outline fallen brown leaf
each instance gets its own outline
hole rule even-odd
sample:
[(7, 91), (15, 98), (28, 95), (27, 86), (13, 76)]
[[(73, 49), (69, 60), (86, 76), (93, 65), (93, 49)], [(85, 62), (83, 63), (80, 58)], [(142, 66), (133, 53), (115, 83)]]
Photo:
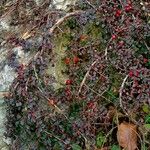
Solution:
[(137, 129), (136, 125), (129, 123), (123, 122), (125, 123), (120, 123), (122, 124), (118, 125), (117, 138), (118, 141), (120, 146), (124, 148), (126, 150), (135, 150), (137, 147)]

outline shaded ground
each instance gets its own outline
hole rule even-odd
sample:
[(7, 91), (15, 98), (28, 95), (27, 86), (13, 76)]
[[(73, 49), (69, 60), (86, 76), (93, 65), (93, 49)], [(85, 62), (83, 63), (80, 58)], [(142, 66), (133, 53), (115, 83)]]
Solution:
[[(117, 126), (122, 122), (131, 122), (138, 127), (138, 149), (147, 150), (150, 148), (149, 142), (150, 108), (150, 64), (149, 21), (147, 4), (140, 5), (139, 2), (126, 3), (114, 2), (102, 0), (100, 4), (90, 1), (80, 1), (70, 8), (67, 13), (53, 14), (46, 16), (38, 26), (34, 27), (34, 30), (26, 33), (30, 38), (32, 31), (38, 32), (36, 36), (42, 35), (43, 39), (36, 48), (33, 46), (28, 48), (37, 52), (35, 56), (27, 66), (21, 65), (17, 67), (18, 76), (14, 81), (10, 89), (10, 94), (6, 98), (6, 103), (8, 107), (7, 117), (8, 119), (7, 126), (7, 136), (13, 140), (12, 149), (36, 149), (40, 150), (51, 149), (57, 150), (70, 149), (76, 150), (85, 149), (91, 150), (104, 147), (107, 149), (119, 149), (117, 138)], [(26, 45), (28, 38), (17, 38), (12, 42)], [(140, 7), (146, 7), (144, 12)]]

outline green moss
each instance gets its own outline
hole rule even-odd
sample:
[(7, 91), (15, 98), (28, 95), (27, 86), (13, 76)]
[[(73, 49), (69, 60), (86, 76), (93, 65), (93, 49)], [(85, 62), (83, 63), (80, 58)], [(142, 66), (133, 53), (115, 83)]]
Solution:
[(78, 24), (75, 18), (70, 18), (72, 19), (68, 19), (66, 23), (66, 27), (67, 25), (70, 29), (74, 29), (79, 26), (78, 25)]
[(109, 99), (113, 102), (117, 100), (119, 93), (119, 89), (121, 85), (122, 79), (121, 75), (117, 72), (116, 68), (115, 68), (111, 65), (109, 65), (107, 70), (109, 77), (109, 78), (111, 82), (109, 88), (104, 94), (105, 97)]
[(54, 75), (55, 79), (56, 79), (56, 83), (54, 84), (54, 88), (57, 89), (61, 88), (62, 86), (68, 78), (67, 74), (62, 73), (66, 71), (66, 66), (62, 60), (67, 56), (66, 51), (70, 42), (72, 38), (72, 36), (71, 36), (69, 31), (68, 31), (69, 33), (62, 33), (62, 34), (60, 33), (58, 37), (57, 35), (54, 39), (54, 44), (55, 46), (53, 50), (54, 54), (54, 65), (53, 67), (50, 63), (48, 66), (49, 66), (47, 70), (46, 71), (47, 74)]
[(81, 46), (91, 45), (89, 44), (94, 43), (99, 43), (99, 44), (96, 48), (96, 50), (100, 51), (104, 49), (104, 41), (102, 37), (103, 28), (102, 30), (101, 25), (98, 25), (94, 22), (90, 22), (86, 24), (82, 32), (83, 32), (83, 34), (87, 36), (87, 39), (83, 41), (80, 42)]
[[(61, 88), (64, 84), (68, 77), (64, 72), (66, 72), (67, 67), (66, 66), (62, 60), (69, 55), (70, 55), (70, 52), (68, 53), (69, 46), (74, 39), (76, 39), (76, 35), (80, 33), (80, 35), (84, 35), (88, 37), (83, 40), (81, 40), (80, 39), (79, 44), (81, 47), (86, 46), (92, 43), (92, 42), (94, 43), (98, 41), (98, 43), (102, 43), (102, 37), (101, 30), (102, 30), (100, 25), (96, 25), (96, 23), (95, 22), (91, 22), (85, 25), (85, 26), (82, 31), (82, 34), (81, 33), (81, 29), (75, 27), (78, 27), (76, 20), (73, 18), (72, 18), (67, 21), (67, 22), (63, 27), (63, 33), (58, 33), (60, 34), (56, 36), (53, 41), (55, 46), (54, 47), (53, 51), (55, 56), (54, 61), (54, 68), (50, 63), (48, 68), (46, 71), (47, 74), (54, 75), (55, 79), (56, 79), (56, 83), (54, 84), (54, 88), (57, 89)], [(104, 44), (99, 44), (97, 50), (101, 50), (103, 45)], [(78, 42), (77, 40), (76, 42)], [(68, 26), (65, 26), (66, 25)]]
[(121, 75), (117, 72), (116, 68), (115, 68), (111, 65), (109, 65), (108, 68), (107, 72), (108, 71), (109, 78), (111, 82), (111, 86), (115, 88), (119, 88), (121, 84), (122, 79)]
[(100, 25), (96, 25), (96, 23), (94, 22), (92, 22), (88, 24), (84, 27), (86, 28), (84, 29), (86, 34), (89, 35), (92, 40), (92, 41), (101, 40), (102, 40), (102, 32), (101, 34), (102, 30), (102, 29)]

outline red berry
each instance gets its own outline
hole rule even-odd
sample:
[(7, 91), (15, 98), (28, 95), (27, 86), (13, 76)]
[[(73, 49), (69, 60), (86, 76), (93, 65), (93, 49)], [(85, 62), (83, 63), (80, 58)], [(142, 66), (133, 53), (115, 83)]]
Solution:
[(88, 101), (87, 106), (89, 109), (93, 109), (95, 105), (94, 102), (89, 102)]
[(79, 58), (75, 56), (73, 59), (73, 61), (76, 65), (79, 61)]
[(66, 65), (67, 63), (67, 66), (70, 62), (70, 58), (66, 58), (64, 61)]
[(134, 76), (134, 74), (132, 70), (129, 72), (129, 76), (132, 77)]
[(112, 37), (110, 37), (114, 40), (118, 37), (116, 35), (112, 35)]
[(128, 12), (132, 10), (132, 6), (129, 4), (125, 6), (125, 11)]
[(116, 17), (119, 17), (121, 14), (121, 10), (117, 10), (115, 14)]
[(66, 96), (70, 96), (71, 92), (69, 88), (66, 88), (65, 91)]
[(72, 80), (68, 79), (67, 81), (66, 79), (66, 85), (68, 85), (72, 84)]
[(143, 62), (146, 63), (148, 62), (148, 59), (144, 58)]

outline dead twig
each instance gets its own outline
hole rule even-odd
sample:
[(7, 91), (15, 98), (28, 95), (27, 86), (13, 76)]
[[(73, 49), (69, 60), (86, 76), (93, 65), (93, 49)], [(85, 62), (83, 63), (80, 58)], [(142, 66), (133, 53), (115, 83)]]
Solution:
[(44, 93), (46, 92), (42, 91), (43, 90), (39, 87), (36, 88), (41, 92), (42, 96), (43, 97), (44, 97), (55, 110), (57, 112), (60, 114), (62, 114), (69, 122), (69, 118), (64, 114), (66, 113), (62, 112), (64, 111), (60, 109), (55, 103), (51, 102), (51, 101)]
[(106, 101), (111, 102), (110, 100), (103, 96), (103, 94), (108, 90), (106, 90), (101, 93), (99, 93), (94, 90), (85, 84), (86, 87), (91, 91), (96, 94), (100, 97), (106, 100)]
[(53, 137), (59, 141), (60, 141), (66, 145), (68, 144), (66, 142), (55, 135), (46, 131), (44, 131), (45, 133), (52, 137)]
[(93, 5), (87, 0), (86, 0), (87, 4), (93, 8), (93, 9), (97, 9), (93, 6), (95, 5)]
[[(24, 29), (25, 32), (22, 34), (21, 38), (26, 40), (26, 39), (30, 38), (34, 36), (35, 30), (37, 33), (36, 28), (37, 30), (39, 26), (40, 27), (41, 22), (42, 24), (43, 18), (38, 24), (29, 29)], [(47, 14), (48, 16), (47, 22), (48, 22), (49, 18), (50, 15), (55, 14), (61, 14), (64, 12), (60, 11), (50, 11), (52, 12), (47, 12), (43, 15), (39, 16), (42, 18), (46, 17)]]
[(75, 12), (68, 13), (63, 17), (58, 20), (53, 26), (53, 28), (52, 26), (49, 30), (49, 34), (52, 34), (57, 27), (65, 21), (63, 20), (65, 20), (70, 17), (78, 15), (82, 13), (84, 13), (84, 11), (73, 11)]
[(125, 114), (128, 116), (128, 114), (124, 108), (123, 106), (122, 99), (122, 94), (125, 83), (128, 77), (128, 76), (127, 74), (125, 78), (124, 78), (119, 91), (119, 98), (120, 106)]
[(78, 91), (78, 95), (79, 95), (84, 84), (86, 80), (86, 79), (88, 76), (90, 72), (93, 67), (98, 61), (98, 59), (94, 61), (86, 73), (80, 85), (80, 87)]
[(146, 42), (144, 40), (144, 43), (147, 49), (150, 51), (150, 49)]
[(7, 91), (0, 91), (0, 98), (4, 98), (4, 97), (9, 95), (10, 93)]
[(20, 6), (19, 5), (22, 1), (23, 0), (18, 0), (13, 4), (11, 5), (9, 10), (7, 12), (5, 9), (6, 14), (5, 12), (0, 18), (0, 22), (1, 21), (4, 19), (6, 19), (4, 18), (10, 14), (12, 14), (12, 13), (16, 8), (16, 7)]
[[(67, 19), (73, 16), (79, 15), (80, 14), (85, 12), (83, 11), (73, 11), (75, 12), (67, 13), (66, 15), (59, 19), (58, 20), (49, 30), (49, 33), (50, 35), (53, 34), (53, 33), (57, 27), (58, 28), (60, 29), (59, 26), (61, 24)], [(38, 51), (35, 55), (34, 58), (35, 60), (39, 55), (40, 54), (42, 53)]]
[(106, 60), (107, 60), (108, 48), (110, 41), (111, 43), (112, 37), (108, 42), (108, 43), (105, 49), (105, 54), (104, 55)]

